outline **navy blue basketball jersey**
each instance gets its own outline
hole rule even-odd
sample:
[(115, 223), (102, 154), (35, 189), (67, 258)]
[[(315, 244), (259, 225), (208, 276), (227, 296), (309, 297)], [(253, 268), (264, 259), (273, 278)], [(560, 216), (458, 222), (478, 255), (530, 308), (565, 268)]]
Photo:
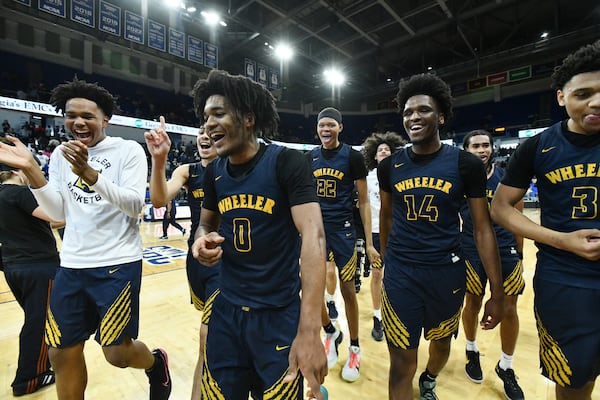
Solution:
[(227, 171), (228, 158), (220, 158), (213, 161), (214, 169), (214, 182), (218, 209), (221, 219), (219, 233), (226, 239), (222, 245), (223, 253), (221, 269), (221, 294), (232, 304), (257, 308), (286, 306), (297, 298), (300, 290), (299, 264), (300, 250), (300, 237), (292, 219), (289, 202), (284, 192), (279, 186), (277, 176), (277, 158), (284, 148), (277, 145), (268, 145), (264, 153), (250, 172), (238, 178), (232, 177)]
[(388, 240), (385, 257), (386, 268), (407, 264), (415, 266), (423, 266), (450, 265), (458, 260), (460, 255), (459, 222), (459, 211), (465, 192), (459, 169), (459, 149), (443, 144), (436, 157), (425, 164), (418, 164), (411, 160), (406, 149), (401, 150), (391, 155), (389, 185), (392, 189), (392, 202), (393, 224)]
[(351, 173), (350, 166), (350, 155), (351, 147), (343, 143), (338, 152), (334, 157), (327, 159), (323, 156), (320, 146), (312, 149), (310, 153), (311, 167), (324, 222), (334, 222), (342, 220), (352, 220), (353, 216), (354, 178)]
[(187, 194), (188, 204), (190, 208), (191, 216), (191, 227), (190, 236), (187, 242), (193, 243), (195, 234), (199, 223), (201, 209), (204, 198), (204, 191), (203, 186), (205, 167), (202, 166), (201, 162), (189, 164), (189, 171), (187, 187), (188, 191)]
[[(468, 205), (465, 201), (461, 207), (460, 214), (463, 221), (462, 223), (461, 242), (464, 253), (469, 255), (469, 258), (478, 254), (473, 235), (473, 224)], [(495, 231), (497, 243), (499, 249), (505, 249), (516, 248), (517, 244), (514, 235), (509, 231), (503, 228), (494, 222), (493, 227)], [(504, 176), (506, 171), (499, 167), (494, 167), (494, 171), (487, 181), (486, 192), (486, 197), (489, 204), (491, 204), (498, 185)]]
[[(600, 186), (600, 145), (589, 147), (576, 146), (566, 139), (562, 132), (560, 122), (541, 133), (533, 164), (537, 181), (541, 215), (541, 225), (557, 231), (567, 232), (588, 228), (600, 228), (599, 198)], [(600, 276), (600, 269), (598, 261), (588, 261), (576, 255), (536, 242), (539, 249), (536, 274), (544, 279), (568, 285), (570, 281), (576, 286), (597, 288), (597, 283)]]

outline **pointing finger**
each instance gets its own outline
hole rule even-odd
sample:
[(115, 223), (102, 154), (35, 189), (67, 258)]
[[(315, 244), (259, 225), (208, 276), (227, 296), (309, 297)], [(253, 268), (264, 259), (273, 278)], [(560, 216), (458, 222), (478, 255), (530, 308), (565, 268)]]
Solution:
[(162, 130), (166, 131), (166, 124), (164, 116), (161, 115), (159, 119), (160, 121), (160, 126)]

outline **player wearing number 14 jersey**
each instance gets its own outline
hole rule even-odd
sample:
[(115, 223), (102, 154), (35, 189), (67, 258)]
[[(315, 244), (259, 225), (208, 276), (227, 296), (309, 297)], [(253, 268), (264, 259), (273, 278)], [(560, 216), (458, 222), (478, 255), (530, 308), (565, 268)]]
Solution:
[(419, 381), (421, 400), (437, 399), (435, 392), (436, 378), (449, 358), (451, 337), (457, 334), (465, 287), (465, 262), (461, 254), (459, 231), (459, 209), (465, 197), (472, 215), (477, 248), (490, 281), (491, 298), (486, 305), (482, 326), (486, 329), (492, 328), (502, 320), (502, 284), (498, 253), (485, 195), (486, 177), (483, 163), (474, 155), (442, 143), (439, 134), (439, 127), (450, 119), (452, 113), (450, 91), (445, 82), (433, 75), (416, 75), (401, 83), (397, 98), (398, 106), (403, 118), (403, 123), (412, 145), (381, 161), (378, 167), (381, 205), (380, 216), (380, 242), (386, 268), (383, 282), (382, 307), (383, 324), (390, 354), (390, 370), (389, 381), (390, 399), (412, 399), (412, 380), (417, 367), (417, 352), (422, 329), (426, 340), (430, 340), (428, 361)]

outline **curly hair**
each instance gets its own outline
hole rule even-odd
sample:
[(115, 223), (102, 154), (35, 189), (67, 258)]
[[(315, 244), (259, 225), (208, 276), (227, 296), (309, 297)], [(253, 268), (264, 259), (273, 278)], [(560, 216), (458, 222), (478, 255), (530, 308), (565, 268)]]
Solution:
[(556, 90), (561, 90), (571, 79), (574, 76), (582, 73), (600, 71), (600, 40), (582, 47), (565, 58), (560, 66), (555, 69), (551, 77), (551, 87)]
[(116, 98), (107, 90), (96, 83), (89, 83), (74, 76), (73, 81), (58, 85), (52, 90), (50, 102), (55, 108), (56, 112), (65, 112), (67, 101), (74, 98), (83, 98), (95, 102), (98, 106), (108, 118), (112, 117), (114, 112), (118, 112), (119, 108), (116, 103)]
[(399, 90), (395, 99), (397, 103), (399, 113), (403, 112), (406, 103), (410, 97), (418, 95), (426, 95), (432, 97), (436, 102), (440, 112), (444, 115), (445, 125), (453, 118), (452, 103), (452, 98), (449, 86), (440, 78), (432, 74), (419, 74), (414, 75), (407, 79), (400, 81), (399, 86)]
[(263, 136), (270, 137), (277, 131), (279, 119), (275, 104), (275, 100), (271, 93), (263, 86), (241, 75), (230, 75), (226, 71), (218, 70), (211, 70), (206, 79), (201, 79), (196, 82), (192, 91), (192, 95), (194, 102), (194, 109), (197, 116), (203, 121), (204, 107), (208, 98), (213, 95), (221, 95), (226, 98), (228, 103), (235, 111), (240, 119), (244, 114), (253, 113), (255, 120), (255, 128), (257, 132), (261, 132)]
[(377, 162), (375, 158), (379, 145), (386, 143), (390, 149), (391, 153), (393, 153), (398, 149), (404, 146), (406, 142), (400, 135), (395, 132), (388, 132), (384, 133), (378, 132), (374, 132), (363, 142), (362, 147), (363, 145), (362, 151), (366, 166), (368, 170), (374, 170), (377, 166)]

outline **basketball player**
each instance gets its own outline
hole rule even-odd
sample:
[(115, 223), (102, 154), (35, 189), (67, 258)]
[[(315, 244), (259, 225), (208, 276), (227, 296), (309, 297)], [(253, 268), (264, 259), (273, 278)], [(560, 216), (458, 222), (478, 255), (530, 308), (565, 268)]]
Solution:
[(145, 369), (150, 381), (150, 400), (169, 399), (171, 386), (166, 353), (158, 348), (151, 353), (144, 343), (137, 340), (142, 259), (141, 235), (139, 231), (138, 216), (144, 203), (147, 174), (147, 160), (143, 149), (138, 143), (106, 135), (106, 126), (116, 107), (115, 99), (107, 90), (97, 85), (76, 79), (71, 82), (59, 85), (53, 90), (50, 103), (64, 112), (66, 125), (74, 139), (61, 145), (52, 155), (48, 182), (27, 148), (17, 138), (7, 137), (15, 146), (0, 143), (0, 161), (18, 168), (26, 175), (37, 201), (51, 219), (65, 220), (66, 224), (61, 254), (61, 265), (57, 272), (50, 299), (46, 331), (50, 360), (55, 373), (58, 399), (83, 399), (87, 381), (87, 374), (83, 350), (85, 342), (94, 331), (96, 341), (101, 345), (106, 360), (114, 366)]
[[(495, 224), (493, 224), (501, 260), (504, 292), (504, 317), (500, 325), (501, 355), (495, 370), (503, 382), (505, 396), (510, 400), (524, 400), (524, 394), (517, 381), (512, 366), (513, 357), (519, 332), (519, 320), (517, 312), (517, 303), (518, 295), (522, 294), (525, 286), (522, 259), (523, 240), (521, 236), (516, 237), (510, 232)], [(484, 269), (478, 254), (473, 235), (473, 225), (467, 205), (463, 203), (461, 210), (462, 225), (461, 243), (467, 266), (467, 279), (465, 303), (462, 319), (466, 340), (466, 353), (467, 361), (465, 369), (468, 378), (475, 383), (480, 383), (484, 380), (480, 364), (480, 356), (476, 341), (478, 315), (481, 307), (487, 281)], [(484, 130), (474, 130), (465, 135), (463, 142), (463, 148), (481, 159), (485, 165), (487, 177), (487, 199), (490, 204), (495, 191), (505, 172), (502, 168), (495, 166), (493, 162), (493, 139), (491, 134)], [(520, 211), (523, 207), (523, 201), (518, 206)]]
[[(201, 207), (204, 197), (203, 180), (206, 167), (217, 155), (216, 151), (208, 136), (204, 131), (204, 126), (200, 126), (197, 137), (197, 148), (201, 161), (178, 166), (173, 172), (171, 177), (167, 182), (166, 173), (166, 166), (168, 155), (171, 145), (171, 141), (166, 131), (165, 117), (160, 116), (160, 126), (144, 134), (145, 140), (152, 159), (152, 167), (150, 183), (150, 197), (153, 204), (158, 207), (170, 201), (178, 194), (182, 187), (186, 189), (188, 201), (191, 213), (191, 226), (186, 263), (186, 269), (190, 291), (191, 301), (197, 310), (203, 311), (206, 299), (218, 289), (218, 268), (205, 266), (201, 264), (193, 257), (191, 248), (194, 236), (199, 224)], [(191, 400), (201, 400), (201, 381), (204, 352), (208, 328), (207, 323), (201, 323), (199, 338), (199, 351), (193, 380)]]
[(276, 132), (278, 120), (274, 99), (265, 87), (243, 76), (232, 76), (223, 71), (212, 70), (206, 79), (199, 80), (194, 87), (194, 102), (197, 115), (202, 116), (206, 133), (214, 143), (219, 158), (208, 165), (205, 172), (204, 186), (205, 196), (192, 250), (199, 263), (210, 266), (221, 262), (220, 289), (208, 299), (205, 309), (210, 319), (202, 379), (202, 398), (221, 398), (233, 400), (247, 400), (250, 393), (254, 398), (273, 399), (302, 399), (303, 376), (308, 385), (308, 396), (323, 399), (319, 386), (327, 373), (325, 353), (319, 337), (319, 314), (323, 305), (322, 297), (325, 281), (325, 248), (323, 227), (318, 200), (314, 192), (309, 169), (301, 153), (280, 146), (260, 144), (256, 137), (260, 134), (269, 136)]
[[(538, 248), (536, 270), (533, 283), (535, 292), (534, 309), (538, 328), (540, 361), (543, 375), (556, 383), (555, 390), (557, 400), (590, 400), (596, 378), (600, 373), (600, 320), (597, 315), (600, 298), (600, 217), (598, 197), (600, 189), (600, 40), (579, 49), (565, 59), (552, 75), (552, 86), (556, 91), (558, 103), (566, 109), (568, 117), (520, 145), (511, 158), (505, 176), (497, 190), (492, 205), (492, 215), (496, 222), (514, 233), (534, 240)], [(540, 210), (540, 225), (520, 213), (516, 206), (523, 197), (534, 175), (537, 179)]]
[(426, 340), (430, 340), (428, 361), (419, 381), (421, 399), (428, 400), (437, 399), (435, 392), (436, 378), (448, 360), (452, 336), (457, 334), (465, 287), (465, 264), (460, 250), (459, 209), (465, 196), (472, 216), (477, 248), (490, 282), (491, 299), (487, 302), (481, 324), (484, 329), (494, 328), (502, 318), (503, 296), (498, 250), (485, 196), (486, 178), (482, 162), (472, 154), (440, 142), (439, 130), (452, 116), (450, 89), (439, 77), (429, 74), (421, 74), (401, 82), (396, 100), (403, 117), (403, 123), (412, 145), (381, 161), (378, 168), (381, 201), (380, 224), (380, 241), (386, 267), (383, 283), (382, 304), (383, 323), (390, 356), (389, 399), (412, 399), (412, 382), (417, 366), (417, 352), (422, 329)]
[[(341, 292), (344, 301), (350, 336), (349, 355), (341, 373), (343, 379), (350, 382), (356, 381), (360, 377), (359, 317), (354, 278), (356, 270), (357, 256), (355, 247), (356, 239), (353, 214), (353, 194), (356, 186), (360, 215), (364, 227), (367, 257), (372, 264), (379, 260), (379, 254), (373, 246), (371, 234), (371, 218), (366, 179), (367, 171), (361, 154), (350, 146), (340, 142), (339, 136), (343, 129), (341, 113), (336, 108), (326, 107), (317, 116), (317, 131), (321, 144), (307, 153), (311, 166), (323, 217), (327, 239), (327, 246), (331, 261), (337, 266)], [(342, 339), (342, 332), (331, 324), (327, 311), (324, 309), (322, 313), (322, 322), (326, 332), (325, 345), (329, 369), (334, 366), (338, 358), (338, 346)]]
[[(367, 176), (367, 182), (372, 221), (372, 240), (376, 250), (380, 252), (379, 227), (380, 197), (379, 194), (379, 183), (377, 177), (377, 166), (381, 161), (395, 152), (405, 144), (404, 140), (401, 136), (394, 132), (388, 132), (384, 133), (373, 133), (364, 141), (362, 150), (365, 164), (369, 172)], [(384, 337), (381, 312), (381, 297), (383, 273), (383, 263), (381, 259), (372, 265), (372, 272), (370, 285), (373, 308), (373, 328), (370, 335), (377, 341), (382, 341)]]

